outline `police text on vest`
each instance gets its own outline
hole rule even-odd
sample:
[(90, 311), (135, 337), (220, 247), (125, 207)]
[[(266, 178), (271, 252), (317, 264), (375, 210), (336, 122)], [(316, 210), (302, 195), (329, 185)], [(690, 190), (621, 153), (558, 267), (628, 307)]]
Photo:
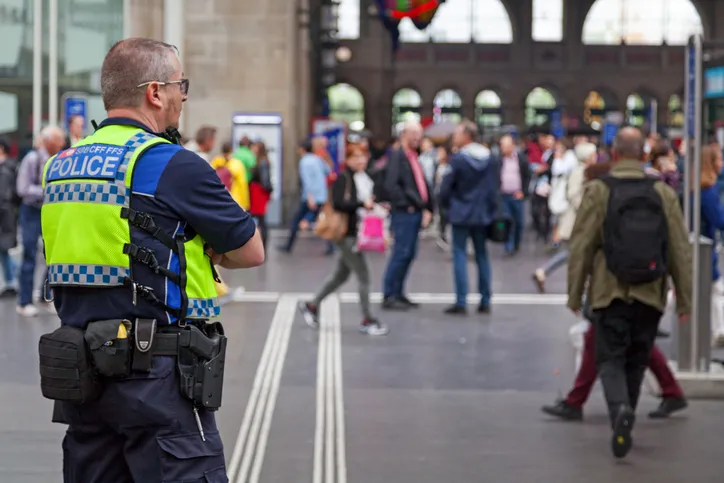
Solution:
[(47, 182), (62, 180), (84, 179), (115, 180), (120, 166), (128, 150), (128, 147), (96, 144), (67, 149), (59, 153), (48, 169), (46, 177)]

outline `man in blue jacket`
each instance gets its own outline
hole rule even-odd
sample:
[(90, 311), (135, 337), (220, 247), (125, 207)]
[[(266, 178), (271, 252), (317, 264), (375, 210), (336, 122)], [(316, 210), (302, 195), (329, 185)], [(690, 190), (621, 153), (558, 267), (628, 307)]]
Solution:
[(441, 203), (448, 209), (449, 222), (452, 227), (453, 266), (456, 290), (456, 303), (444, 311), (448, 314), (463, 315), (467, 313), (468, 276), (467, 271), (467, 242), (470, 237), (474, 245), (478, 270), (478, 286), (481, 297), (477, 313), (489, 313), (491, 293), (491, 269), (486, 244), (488, 226), (493, 222), (498, 206), (498, 196), (499, 184), (498, 173), (492, 160), (490, 150), (474, 141), (478, 138), (478, 127), (470, 121), (464, 121), (456, 129), (453, 135), (453, 144), (459, 150), (451, 157), (449, 173), (443, 178), (440, 190)]

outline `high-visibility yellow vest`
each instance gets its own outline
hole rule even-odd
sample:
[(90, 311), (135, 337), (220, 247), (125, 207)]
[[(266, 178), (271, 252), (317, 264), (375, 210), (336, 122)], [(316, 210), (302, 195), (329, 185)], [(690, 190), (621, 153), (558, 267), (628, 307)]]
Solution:
[[(205, 242), (199, 234), (187, 241), (182, 234), (170, 234), (158, 229), (150, 215), (134, 211), (130, 205), (135, 162), (148, 148), (169, 141), (135, 127), (110, 125), (102, 128), (73, 147), (59, 153), (47, 161), (43, 175), (44, 201), (41, 212), (42, 228), (50, 286), (101, 287), (127, 286), (131, 297), (142, 297), (160, 306), (176, 319), (206, 319), (218, 316), (220, 312), (214, 281), (216, 275), (204, 250)], [(131, 259), (149, 266), (161, 277), (165, 277), (180, 288), (181, 300), (176, 306), (167, 304), (139, 281), (132, 278)], [(159, 266), (152, 250), (134, 245), (131, 239), (131, 225), (145, 230), (175, 253), (179, 261), (179, 270)]]

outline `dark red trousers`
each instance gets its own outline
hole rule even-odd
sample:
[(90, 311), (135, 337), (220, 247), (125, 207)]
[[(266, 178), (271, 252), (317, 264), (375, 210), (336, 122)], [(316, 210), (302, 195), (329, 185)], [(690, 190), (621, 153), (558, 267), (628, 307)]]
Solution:
[[(573, 388), (569, 393), (565, 401), (569, 406), (582, 407), (587, 400), (598, 376), (595, 359), (595, 331), (591, 327), (584, 336), (584, 348), (580, 367)], [(683, 398), (683, 393), (668, 365), (667, 360), (655, 344), (649, 359), (649, 368), (653, 373), (658, 381), (664, 398)]]

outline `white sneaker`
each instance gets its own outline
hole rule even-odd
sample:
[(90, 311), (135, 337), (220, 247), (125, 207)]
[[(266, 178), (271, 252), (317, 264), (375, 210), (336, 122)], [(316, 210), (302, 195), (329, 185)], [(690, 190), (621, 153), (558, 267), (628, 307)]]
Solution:
[(17, 313), (23, 317), (35, 317), (39, 314), (39, 310), (34, 304), (30, 304), (23, 306), (16, 306)]

